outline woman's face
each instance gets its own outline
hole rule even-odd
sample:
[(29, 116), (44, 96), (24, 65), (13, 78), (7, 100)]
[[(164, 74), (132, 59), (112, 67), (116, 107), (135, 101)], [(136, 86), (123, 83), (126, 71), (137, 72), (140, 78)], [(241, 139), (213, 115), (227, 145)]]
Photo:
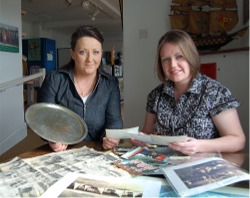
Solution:
[(164, 72), (166, 77), (175, 83), (188, 84), (190, 81), (192, 77), (189, 64), (186, 60), (184, 56), (178, 46), (176, 46), (170, 43), (165, 43), (162, 47), (160, 51), (160, 56), (163, 69)]
[(77, 41), (74, 52), (71, 48), (71, 54), (72, 58), (75, 62), (75, 66), (76, 70), (88, 75), (95, 73), (99, 66), (101, 62), (102, 58), (102, 46), (100, 42), (94, 38), (90, 37), (82, 37)]

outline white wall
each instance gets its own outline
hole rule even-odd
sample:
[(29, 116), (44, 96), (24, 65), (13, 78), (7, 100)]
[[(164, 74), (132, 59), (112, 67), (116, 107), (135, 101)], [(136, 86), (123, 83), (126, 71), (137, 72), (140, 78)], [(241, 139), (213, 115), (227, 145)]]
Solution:
[[(156, 49), (159, 38), (167, 31), (170, 30), (169, 18), (171, 1), (161, 0), (148, 0), (125, 0), (124, 3), (124, 42), (124, 103), (125, 127), (139, 126), (142, 128), (144, 120), (146, 104), (146, 99), (148, 94), (153, 88), (159, 84), (154, 68)], [(249, 71), (248, 69), (249, 65), (246, 61), (249, 57), (249, 53), (240, 53), (241, 55), (237, 53), (229, 53), (225, 59), (223, 55), (214, 55), (203, 57), (204, 61), (211, 60), (220, 64), (221, 71), (219, 73), (218, 79), (227, 85), (234, 93), (235, 97), (242, 101), (243, 101), (242, 106), (238, 109), (244, 130), (248, 137), (249, 129), (249, 84), (248, 77)], [(247, 33), (242, 40), (236, 40), (221, 49), (226, 49), (236, 47), (242, 47), (249, 46), (249, 38)], [(242, 6), (239, 6), (239, 25), (242, 25)], [(233, 32), (241, 28), (238, 26), (231, 31)], [(240, 5), (244, 1), (238, 0), (238, 4)], [(145, 36), (145, 31), (148, 34)]]
[(125, 0), (124, 3), (124, 43), (124, 100), (125, 127), (139, 126), (142, 127), (144, 119), (147, 96), (150, 90), (154, 88), (159, 82), (154, 72), (154, 64), (158, 39), (167, 29), (169, 25), (167, 9), (171, 1), (161, 0), (157, 0), (157, 4), (152, 0)]
[[(27, 129), (24, 120), (24, 114), (23, 110), (24, 106), (23, 97), (23, 84), (6, 89), (0, 91), (0, 155), (6, 151), (17, 143), (25, 137), (27, 133)], [(7, 25), (13, 26), (18, 28), (19, 34), (19, 53), (4, 52), (0, 51), (0, 85), (1, 85), (15, 79), (22, 77), (22, 48), (21, 35), (22, 31), (21, 22), (21, 2), (18, 0), (14, 0), (8, 1), (4, 0), (0, 0), (0, 23)]]

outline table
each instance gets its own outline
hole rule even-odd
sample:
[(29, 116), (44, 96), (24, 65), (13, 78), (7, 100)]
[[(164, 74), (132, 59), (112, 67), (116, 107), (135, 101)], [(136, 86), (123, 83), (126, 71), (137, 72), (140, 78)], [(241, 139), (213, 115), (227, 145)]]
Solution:
[[(231, 162), (235, 163), (249, 172), (249, 153), (245, 152), (237, 152), (235, 153), (222, 153), (222, 157), (227, 160)], [(47, 143), (31, 151), (29, 151), (19, 155), (20, 158), (26, 158), (38, 156), (46, 154), (53, 152), (48, 144)], [(75, 145), (71, 145), (66, 149), (78, 148), (84, 146), (88, 146), (86, 147), (92, 148), (98, 151), (104, 151), (103, 147), (101, 142), (85, 141)]]
[[(239, 152), (235, 153), (222, 153), (222, 157), (227, 160), (234, 163), (238, 164), (241, 167), (249, 172), (249, 153), (245, 152)], [(21, 158), (27, 158), (34, 157), (46, 154), (53, 152), (48, 144), (45, 144), (37, 148), (32, 151), (26, 152), (18, 156)], [(78, 144), (69, 146), (68, 149), (77, 148), (84, 146), (86, 146), (90, 148), (92, 148), (98, 151), (104, 151), (103, 146), (102, 148), (102, 143), (100, 142), (85, 141)], [(243, 181), (245, 182), (240, 182), (232, 185), (232, 186), (237, 187), (249, 188), (249, 181)]]

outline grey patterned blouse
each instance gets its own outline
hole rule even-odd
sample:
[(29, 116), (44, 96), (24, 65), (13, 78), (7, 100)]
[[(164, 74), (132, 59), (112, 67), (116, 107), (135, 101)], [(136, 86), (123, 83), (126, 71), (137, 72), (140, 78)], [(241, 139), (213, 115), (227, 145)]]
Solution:
[(161, 135), (187, 135), (199, 139), (210, 139), (219, 137), (219, 133), (212, 121), (212, 117), (220, 113), (229, 109), (238, 107), (240, 104), (232, 95), (229, 89), (218, 82), (200, 73), (198, 73), (191, 83), (191, 86), (187, 92), (181, 96), (177, 103), (175, 99), (173, 83), (169, 82), (165, 84), (162, 84), (152, 90), (147, 99), (147, 111), (156, 115), (156, 122), (154, 126), (154, 134)]

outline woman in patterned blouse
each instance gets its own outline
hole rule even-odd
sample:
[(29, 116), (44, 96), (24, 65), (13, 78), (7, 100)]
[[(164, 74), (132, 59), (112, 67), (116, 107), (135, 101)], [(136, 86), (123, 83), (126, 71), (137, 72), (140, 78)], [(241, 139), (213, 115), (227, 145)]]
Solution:
[[(142, 131), (147, 134), (179, 136), (180, 135), (188, 135), (187, 141), (170, 143), (169, 147), (188, 155), (200, 152), (235, 152), (243, 149), (245, 145), (245, 137), (236, 108), (241, 104), (234, 98), (229, 89), (218, 82), (204, 75), (199, 72), (200, 58), (194, 42), (188, 34), (179, 30), (172, 30), (163, 35), (158, 44), (157, 59), (156, 67), (158, 76), (163, 83), (152, 90), (147, 99), (147, 111), (144, 126)], [(145, 143), (141, 143), (135, 140), (130, 140), (136, 145), (145, 145)]]

